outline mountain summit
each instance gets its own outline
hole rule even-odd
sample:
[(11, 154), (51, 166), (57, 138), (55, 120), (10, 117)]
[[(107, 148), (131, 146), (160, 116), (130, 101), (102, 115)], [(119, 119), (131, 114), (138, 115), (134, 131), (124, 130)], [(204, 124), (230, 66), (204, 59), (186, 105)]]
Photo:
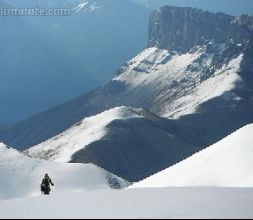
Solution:
[(168, 6), (164, 6), (158, 10), (156, 10), (151, 14), (149, 28), (149, 47), (157, 47), (161, 49), (167, 49), (171, 51), (183, 52), (184, 53), (189, 51), (196, 46), (205, 46), (211, 44), (221, 44), (233, 46), (238, 46), (242, 49), (248, 46), (250, 40), (252, 42), (253, 25), (253, 21), (252, 17), (246, 15), (244, 16), (236, 17), (220, 13), (212, 13), (196, 9), (182, 7), (182, 8)]

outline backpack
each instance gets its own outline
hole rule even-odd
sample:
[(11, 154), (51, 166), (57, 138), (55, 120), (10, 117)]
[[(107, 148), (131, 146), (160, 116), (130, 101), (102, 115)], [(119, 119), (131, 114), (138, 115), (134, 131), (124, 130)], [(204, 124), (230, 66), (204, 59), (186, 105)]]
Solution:
[(44, 192), (45, 190), (45, 185), (43, 184), (41, 184), (41, 192)]

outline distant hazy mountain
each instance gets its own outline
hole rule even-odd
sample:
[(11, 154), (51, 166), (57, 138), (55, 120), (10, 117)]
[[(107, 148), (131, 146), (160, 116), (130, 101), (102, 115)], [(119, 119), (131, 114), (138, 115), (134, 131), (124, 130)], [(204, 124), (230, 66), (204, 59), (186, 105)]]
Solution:
[[(16, 7), (20, 8), (27, 7), (64, 8), (71, 8), (72, 16), (62, 17), (0, 17), (2, 48), (0, 52), (0, 58), (2, 62), (0, 77), (0, 100), (1, 104), (0, 115), (0, 123), (16, 122), (24, 119), (33, 114), (44, 111), (69, 99), (95, 88), (105, 81), (111, 78), (112, 74), (124, 63), (144, 48), (146, 44), (149, 9), (130, 2), (126, 0), (122, 1), (115, 0), (65, 1), (58, 0), (54, 1), (16, 0), (5, 1), (1, 0), (0, 3), (6, 7)], [(99, 3), (100, 7), (96, 7)]]
[(88, 73), (76, 58), (70, 54), (68, 50), (63, 43), (59, 41), (48, 32), (18, 17), (1, 17), (0, 23), (1, 27), (1, 33), (0, 40), (3, 46), (0, 52), (1, 62), (2, 62), (0, 76), (0, 100), (1, 104), (0, 113), (0, 121), (3, 123), (19, 121), (37, 112), (39, 112), (60, 103), (65, 100), (91, 89), (98, 85), (99, 81)]
[(188, 7), (193, 7), (197, 8), (214, 12), (220, 12), (227, 13), (233, 15), (237, 15), (248, 14), (253, 15), (253, 5), (252, 0), (132, 0), (132, 1), (146, 6), (150, 8), (157, 8), (162, 6), (163, 5), (179, 6)]

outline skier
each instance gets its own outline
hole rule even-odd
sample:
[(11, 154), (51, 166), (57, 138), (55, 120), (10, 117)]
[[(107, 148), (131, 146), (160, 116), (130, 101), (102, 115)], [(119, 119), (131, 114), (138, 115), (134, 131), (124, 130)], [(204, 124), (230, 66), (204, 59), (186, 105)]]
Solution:
[(41, 186), (41, 192), (45, 195), (49, 195), (51, 190), (51, 187), (49, 186), (54, 186), (54, 184), (48, 174), (45, 174), (45, 176), (42, 181)]

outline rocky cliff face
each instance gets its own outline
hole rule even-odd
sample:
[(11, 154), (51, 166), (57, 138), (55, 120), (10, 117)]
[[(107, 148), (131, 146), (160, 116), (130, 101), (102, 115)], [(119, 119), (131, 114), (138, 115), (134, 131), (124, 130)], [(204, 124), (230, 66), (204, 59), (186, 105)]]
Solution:
[(171, 51), (183, 52), (187, 52), (193, 48), (193, 47), (206, 45), (210, 43), (227, 44), (240, 44), (241, 48), (245, 48), (250, 40), (252, 40), (253, 18), (249, 16), (234, 17), (221, 13), (212, 13), (196, 9), (188, 8), (182, 8), (165, 6), (160, 9), (153, 12), (150, 17), (149, 34), (149, 38), (148, 47), (157, 47), (161, 49), (167, 49)]

